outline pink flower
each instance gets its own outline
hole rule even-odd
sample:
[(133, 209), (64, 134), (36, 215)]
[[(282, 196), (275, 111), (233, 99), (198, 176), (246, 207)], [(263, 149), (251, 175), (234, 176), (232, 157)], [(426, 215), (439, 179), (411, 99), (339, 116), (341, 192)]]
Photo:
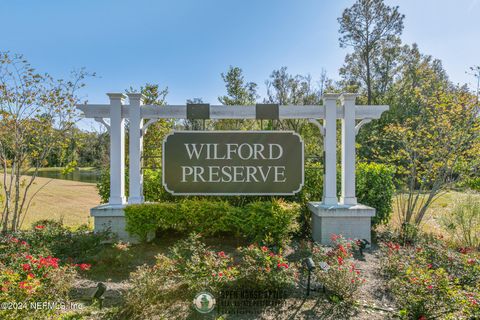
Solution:
[(218, 276), (221, 277), (223, 276), (223, 273), (219, 272), (221, 273), (218, 273)]
[(89, 270), (91, 267), (91, 265), (86, 263), (83, 263), (75, 265), (78, 266), (80, 269), (86, 271), (84, 270)]
[(426, 287), (430, 290), (434, 289), (433, 288), (433, 287), (434, 286), (430, 285)]
[(338, 250), (339, 248), (339, 251), (346, 255), (347, 253), (347, 252), (343, 245), (339, 245)]
[(261, 249), (263, 252), (267, 252), (268, 250), (269, 249), (265, 246), (262, 246)]
[(287, 263), (281, 263), (277, 264), (278, 269), (279, 268), (283, 268), (288, 269), (289, 267)]
[(36, 227), (35, 225), (35, 229), (40, 230), (45, 228), (45, 226), (43, 225), (37, 225)]
[(476, 260), (475, 262), (475, 259), (468, 259), (467, 262), (470, 266), (471, 265), (475, 264)]
[(222, 258), (227, 258), (227, 257), (224, 252), (225, 251), (222, 251), (217, 254)]

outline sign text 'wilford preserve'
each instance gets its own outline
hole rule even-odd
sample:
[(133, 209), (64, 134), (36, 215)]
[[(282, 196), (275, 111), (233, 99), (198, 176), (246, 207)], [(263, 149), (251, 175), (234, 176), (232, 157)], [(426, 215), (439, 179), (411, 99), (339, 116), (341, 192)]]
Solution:
[(293, 132), (286, 131), (178, 131), (166, 137), (163, 144), (163, 183), (166, 190), (176, 195), (291, 195), (300, 191), (303, 185), (304, 175), (303, 141), (299, 135)]

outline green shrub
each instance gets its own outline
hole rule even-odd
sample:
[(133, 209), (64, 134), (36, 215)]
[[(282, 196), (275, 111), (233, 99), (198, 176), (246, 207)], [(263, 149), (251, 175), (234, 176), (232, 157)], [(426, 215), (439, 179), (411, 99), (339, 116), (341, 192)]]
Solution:
[[(284, 290), (294, 285), (294, 267), (288, 264), (285, 258), (265, 247), (260, 247), (256, 245), (237, 249), (238, 258), (234, 261), (232, 256), (222, 251), (218, 252), (208, 248), (197, 234), (191, 234), (188, 238), (176, 242), (166, 255), (158, 255), (154, 266), (142, 266), (131, 274), (131, 287), (126, 293), (124, 306), (119, 318), (134, 319), (156, 319), (189, 318), (191, 302), (195, 295), (202, 291), (209, 291), (220, 300), (222, 291), (249, 290), (256, 293), (273, 290)], [(251, 302), (251, 298), (247, 296), (245, 303)]]
[(235, 279), (237, 275), (237, 269), (233, 264), (233, 259), (223, 251), (217, 252), (209, 250), (205, 244), (200, 240), (200, 236), (195, 233), (191, 233), (187, 239), (178, 241), (170, 250), (169, 258), (175, 262), (175, 269), (181, 281), (185, 283), (189, 291), (194, 294), (203, 290), (207, 290), (215, 293), (227, 284)]
[(470, 189), (474, 191), (476, 191), (480, 192), (480, 177), (473, 177), (475, 178), (471, 178), (465, 181), (465, 186), (466, 186)]
[(182, 200), (179, 204), (179, 212), (181, 213), (179, 217), (181, 223), (174, 228), (179, 231), (194, 232), (207, 236), (216, 235), (233, 231), (236, 229), (230, 223), (230, 218), (238, 215), (242, 210), (241, 208), (235, 207), (225, 201), (220, 200), (216, 201), (212, 201), (204, 198), (205, 199), (188, 199)]
[(182, 218), (179, 215), (179, 205), (176, 203), (163, 202), (165, 203), (137, 204), (126, 206), (125, 210), (126, 231), (133, 235), (138, 236), (142, 241), (146, 241), (149, 235), (160, 229), (172, 229), (176, 230), (180, 229), (179, 223), (176, 222)]
[(262, 242), (267, 245), (278, 245), (282, 246), (289, 242), (292, 234), (298, 230), (297, 218), (299, 214), (300, 206), (294, 203), (289, 203), (279, 200), (274, 200), (270, 202), (264, 202), (258, 201), (247, 204), (243, 209), (236, 211), (239, 213), (229, 219), (234, 221), (232, 222), (236, 229), (249, 240), (258, 243)]
[(143, 182), (144, 180), (143, 186), (144, 196), (147, 201), (155, 202), (166, 201), (171, 201), (175, 200), (175, 197), (166, 191), (162, 183), (162, 176), (160, 170), (156, 170), (146, 169), (143, 173)]
[(62, 259), (70, 259), (82, 261), (90, 255), (96, 252), (101, 247), (103, 242), (111, 236), (107, 231), (94, 233), (85, 225), (80, 226), (75, 230), (65, 227), (62, 222), (47, 219), (38, 221), (32, 224), (31, 230), (18, 233), (18, 236), (28, 242), (32, 247), (45, 249), (48, 253), (56, 256)]
[[(150, 217), (159, 215), (173, 219), (171, 224), (167, 218), (163, 219), (164, 225), (172, 229), (182, 231), (195, 231), (203, 233), (215, 234), (221, 232), (232, 232), (241, 233), (245, 230), (250, 233), (239, 221), (245, 221), (246, 215), (251, 219), (255, 219), (255, 222), (249, 222), (249, 228), (253, 226), (257, 232), (262, 229), (268, 220), (276, 221), (281, 218), (275, 215), (268, 218), (259, 217), (249, 214), (241, 209), (234, 214), (230, 215), (239, 228), (223, 225), (228, 222), (224, 215), (225, 211), (235, 211), (234, 207), (252, 206), (250, 208), (259, 212), (265, 212), (265, 210), (259, 207), (258, 203), (267, 203), (273, 201), (281, 201), (282, 197), (250, 196), (218, 197), (209, 196), (205, 197), (179, 197), (170, 195), (162, 186), (161, 170), (146, 169), (144, 173), (144, 192), (145, 200), (151, 202), (178, 202), (191, 205), (191, 212), (185, 208), (173, 210), (177, 213), (184, 212), (180, 215), (174, 214), (168, 216), (169, 212), (165, 212), (162, 208), (157, 208), (163, 213), (157, 214), (146, 210), (147, 217), (142, 220), (149, 226), (143, 228), (139, 225), (130, 227), (132, 234), (136, 234), (145, 239), (147, 234), (156, 230), (152, 225), (157, 224), (158, 220), (150, 221)], [(394, 190), (393, 177), (393, 170), (385, 165), (360, 163), (357, 168), (357, 196), (360, 203), (376, 208), (376, 216), (372, 221), (372, 225), (388, 222), (392, 211), (392, 199)], [(297, 230), (296, 236), (310, 236), (311, 214), (305, 204), (310, 201), (321, 201), (323, 189), (323, 165), (319, 163), (307, 163), (305, 167), (305, 181), (302, 190), (294, 196), (283, 197), (287, 201), (300, 203), (300, 208), (297, 215), (297, 223), (289, 232)], [(97, 186), (102, 202), (108, 202), (110, 188), (108, 171), (104, 171)], [(213, 229), (208, 228), (199, 220), (208, 220)], [(269, 235), (265, 231), (258, 234), (263, 237)], [(255, 241), (265, 240), (255, 236)], [(213, 208), (208, 205), (213, 202)], [(128, 195), (128, 182), (126, 185)], [(139, 219), (143, 218), (133, 214)]]
[(241, 208), (233, 206), (225, 201), (213, 201), (206, 199), (185, 199), (176, 203), (171, 202), (153, 203), (130, 205), (125, 208), (126, 229), (130, 234), (138, 236), (143, 241), (147, 240), (149, 234), (165, 230), (173, 230), (184, 233), (198, 232), (204, 235), (217, 235), (227, 233), (233, 233), (257, 242), (263, 241), (267, 244), (283, 245), (289, 241), (292, 233), (298, 229), (297, 219), (299, 212), (299, 206), (293, 203), (289, 203), (279, 200), (274, 200), (267, 202), (256, 202), (250, 203)]
[[(160, 201), (171, 201), (175, 199), (175, 197), (168, 193), (163, 186), (162, 181), (161, 171), (157, 170), (145, 169), (143, 172), (143, 187), (145, 200), (153, 202)], [(106, 203), (109, 201), (110, 193), (110, 173), (109, 169), (107, 169), (102, 171), (99, 182), (98, 181), (96, 187), (102, 203)], [(128, 196), (129, 190), (129, 182), (128, 169), (125, 174), (125, 190), (126, 196)]]
[[(110, 195), (110, 173), (109, 169), (105, 170), (101, 170), (100, 178), (96, 185), (97, 191), (100, 197), (101, 204), (102, 203), (108, 203)], [(128, 184), (126, 187), (128, 188)]]
[(390, 242), (380, 243), (381, 253), (381, 271), (387, 279), (387, 283), (400, 310), (400, 317), (408, 319), (417, 319), (421, 318), (432, 319), (441, 318), (454, 319), (469, 316), (473, 319), (480, 314), (480, 263), (479, 254), (473, 251), (463, 249), (457, 252), (448, 247), (445, 242), (438, 239), (423, 236), (414, 246), (410, 245), (403, 246), (398, 243)]
[(356, 172), (356, 190), (358, 202), (372, 207), (376, 209), (376, 215), (372, 220), (372, 226), (387, 222), (390, 220), (392, 209), (392, 200), (395, 189), (393, 181), (394, 173), (394, 169), (383, 164), (369, 163), (359, 163)]
[[(31, 305), (41, 301), (47, 301), (59, 303), (66, 303), (70, 300), (68, 294), (74, 282), (78, 266), (82, 269), (87, 269), (91, 266), (86, 264), (74, 265), (69, 262), (65, 262), (56, 257), (52, 257), (45, 248), (38, 248), (39, 244), (32, 244), (11, 234), (0, 235), (0, 305), (4, 306), (0, 310), (0, 319), (48, 319), (55, 318), (57, 309), (41, 308), (32, 313)], [(44, 228), (39, 228), (34, 232), (42, 235)]]
[[(309, 162), (305, 164), (305, 178), (304, 185), (301, 191), (294, 196), (280, 197), (255, 196), (217, 197), (197, 197), (195, 198), (216, 199), (214, 200), (223, 199), (234, 205), (240, 206), (250, 202), (261, 201), (265, 201), (272, 198), (284, 198), (288, 201), (293, 202), (305, 203), (309, 201), (320, 201), (322, 197), (323, 187), (323, 164), (318, 162)], [(383, 183), (381, 179), (385, 179), (385, 184), (389, 189), (393, 184), (390, 180), (394, 177), (391, 169), (385, 165), (372, 163), (370, 164), (360, 163), (357, 168), (357, 193), (362, 194), (365, 188), (369, 189), (373, 187), (377, 191), (381, 191), (380, 193), (384, 199), (383, 191), (378, 185)], [(161, 170), (145, 169), (143, 172), (143, 187), (145, 200), (150, 202), (171, 201), (175, 202), (185, 199), (185, 197), (173, 196), (164, 189), (162, 182)], [(108, 202), (110, 189), (110, 180), (109, 169), (102, 171), (100, 180), (97, 184), (97, 189), (103, 203)], [(126, 180), (126, 193), (128, 196), (128, 171), (125, 176)], [(365, 197), (367, 201), (371, 197)]]
[(400, 309), (400, 315), (409, 319), (418, 319), (422, 318), (429, 319), (434, 319), (442, 315), (447, 314), (454, 315), (450, 311), (458, 307), (456, 294), (457, 296), (458, 291), (455, 285), (450, 281), (447, 273), (442, 269), (431, 269), (416, 267), (417, 268), (407, 269), (405, 273), (400, 277), (396, 278), (389, 283), (398, 305)]
[(294, 269), (280, 253), (275, 253), (265, 246), (260, 247), (256, 245), (252, 245), (242, 248), (237, 248), (240, 255), (240, 262), (237, 268), (238, 272), (236, 286), (247, 290), (285, 290), (291, 288), (294, 283)]
[(179, 301), (190, 301), (190, 295), (188, 295), (184, 285), (176, 271), (175, 262), (171, 259), (163, 255), (157, 256), (155, 266), (144, 265), (139, 267), (136, 271), (131, 273), (129, 281), (131, 285), (126, 292), (124, 303), (118, 315), (113, 319), (170, 319), (177, 317), (189, 307), (187, 306), (180, 307), (174, 302)]

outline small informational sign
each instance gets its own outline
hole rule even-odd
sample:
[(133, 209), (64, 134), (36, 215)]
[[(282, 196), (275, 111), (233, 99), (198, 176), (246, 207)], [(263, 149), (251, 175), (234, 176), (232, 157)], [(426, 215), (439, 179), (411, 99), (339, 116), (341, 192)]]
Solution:
[(168, 192), (175, 195), (293, 195), (301, 190), (304, 180), (304, 145), (300, 136), (294, 132), (286, 131), (176, 131), (166, 137), (163, 143), (163, 185)]

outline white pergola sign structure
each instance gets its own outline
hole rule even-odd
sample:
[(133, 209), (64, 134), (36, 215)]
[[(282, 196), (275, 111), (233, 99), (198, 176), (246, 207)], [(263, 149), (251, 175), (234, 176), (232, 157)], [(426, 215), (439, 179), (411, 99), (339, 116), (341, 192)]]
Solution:
[[(109, 93), (110, 104), (83, 104), (77, 105), (86, 118), (92, 118), (106, 126), (110, 135), (110, 194), (109, 203), (92, 209), (91, 213), (95, 218), (95, 230), (109, 227), (121, 237), (128, 237), (124, 230), (123, 207), (128, 204), (144, 203), (142, 170), (141, 164), (143, 145), (142, 141), (149, 125), (160, 119), (298, 119), (306, 119), (317, 126), (324, 137), (325, 166), (323, 196), (321, 201), (308, 204), (312, 213), (315, 240), (324, 243), (328, 242), (330, 233), (342, 233), (346, 236), (370, 240), (370, 219), (374, 214), (374, 209), (357, 204), (355, 192), (355, 137), (361, 127), (372, 120), (380, 118), (381, 114), (390, 107), (383, 105), (355, 105), (356, 94), (323, 94), (323, 105), (268, 105), (262, 104), (247, 106), (203, 105), (142, 105), (142, 94), (132, 93), (125, 95), (121, 93)], [(337, 119), (341, 120), (342, 127), (341, 176), (341, 198), (337, 199), (336, 175), (337, 151)], [(125, 120), (129, 121), (129, 197), (125, 197)], [(368, 236), (365, 232), (368, 219)], [(128, 95), (128, 103), (124, 102)], [(363, 231), (359, 231), (360, 224)]]

